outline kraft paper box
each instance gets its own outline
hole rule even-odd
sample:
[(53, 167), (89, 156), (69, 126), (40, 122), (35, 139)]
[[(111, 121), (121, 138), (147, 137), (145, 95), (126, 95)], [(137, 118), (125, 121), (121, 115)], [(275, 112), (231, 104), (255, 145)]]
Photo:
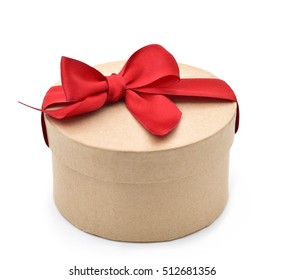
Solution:
[(50, 88), (43, 100), (42, 110), (42, 124), (44, 138), (52, 153), (54, 197), (57, 208), (66, 219), (83, 231), (112, 240), (140, 242), (150, 242), (170, 240), (185, 236), (209, 225), (222, 213), (228, 198), (228, 171), (230, 150), (239, 121), (237, 100), (231, 88), (223, 81), (203, 70), (183, 64), (177, 64), (173, 56), (159, 45), (149, 45), (137, 51), (125, 62), (116, 62), (99, 65), (95, 68), (76, 60), (63, 57), (61, 63), (61, 83)]
[[(185, 236), (211, 224), (222, 213), (228, 198), (228, 172), (230, 148), (234, 138), (236, 111), (236, 102), (230, 102), (199, 100), (192, 100), (191, 102), (175, 101), (182, 112), (182, 117), (176, 129), (164, 137), (158, 137), (151, 134), (142, 127), (130, 113), (122, 101), (84, 115), (60, 120), (45, 116), (49, 144), (53, 159), (54, 197), (57, 207), (64, 217), (79, 229), (95, 235), (114, 240), (142, 242), (148, 242), (170, 240)], [(215, 78), (211, 73), (190, 66), (179, 64), (181, 78)], [(119, 72), (124, 62), (114, 62), (95, 67), (105, 75)]]

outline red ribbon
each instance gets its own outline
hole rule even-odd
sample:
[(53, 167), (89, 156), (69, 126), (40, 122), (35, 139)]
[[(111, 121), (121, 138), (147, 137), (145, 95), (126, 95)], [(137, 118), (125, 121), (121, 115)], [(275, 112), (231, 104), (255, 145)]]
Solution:
[[(170, 98), (177, 97), (194, 97), (216, 99), (228, 101), (237, 102), (236, 96), (230, 87), (223, 81), (219, 79), (209, 78), (196, 78), (180, 79), (178, 65), (174, 57), (166, 50), (162, 46), (154, 44), (141, 48), (132, 55), (118, 74), (113, 74), (109, 76), (105, 76), (94, 68), (82, 62), (66, 57), (62, 57), (61, 64), (61, 77), (62, 85), (54, 86), (49, 89), (44, 98), (41, 111), (46, 114), (57, 119), (61, 119), (87, 113), (99, 109), (107, 103), (114, 103), (121, 99), (124, 99), (127, 107), (136, 119), (152, 134), (161, 136), (166, 134), (173, 130), (177, 125), (181, 117), (181, 112)], [(44, 119), (42, 114), (42, 124), (44, 137), (47, 144), (48, 142)], [(239, 116), (238, 105), (235, 131), (238, 131)]]

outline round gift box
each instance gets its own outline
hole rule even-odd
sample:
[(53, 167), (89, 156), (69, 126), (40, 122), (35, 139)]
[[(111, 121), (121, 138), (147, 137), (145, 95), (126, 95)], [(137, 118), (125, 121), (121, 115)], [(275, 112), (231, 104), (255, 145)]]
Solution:
[[(234, 137), (236, 110), (236, 102), (188, 99), (174, 101), (182, 112), (182, 117), (176, 129), (166, 136), (160, 137), (152, 135), (141, 126), (130, 113), (123, 101), (105, 106), (98, 111), (75, 117), (59, 120), (45, 116), (49, 145), (52, 151), (54, 186), (54, 197), (57, 208), (66, 219), (83, 231), (112, 240), (143, 242), (165, 241), (185, 236), (209, 225), (220, 215), (224, 208), (228, 197), (228, 177), (229, 153)], [(181, 78), (215, 78), (212, 74), (200, 69), (179, 63)], [(119, 72), (124, 62), (113, 62), (95, 67), (105, 75)]]

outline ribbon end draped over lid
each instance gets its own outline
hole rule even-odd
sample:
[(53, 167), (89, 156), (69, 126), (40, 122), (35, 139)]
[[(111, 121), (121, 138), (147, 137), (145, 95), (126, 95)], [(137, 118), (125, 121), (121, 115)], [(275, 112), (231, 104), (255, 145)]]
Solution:
[[(207, 78), (195, 78), (181, 79), (179, 75), (179, 67), (174, 57), (165, 49), (161, 45), (152, 44), (144, 47), (135, 52), (127, 61), (120, 72), (109, 76), (105, 76), (94, 68), (80, 61), (62, 56), (61, 65), (61, 79), (62, 85), (53, 86), (49, 89), (44, 98), (41, 110), (44, 113), (54, 118), (59, 119), (75, 116), (98, 110), (107, 103), (114, 103), (122, 99), (124, 99), (128, 109), (132, 114), (150, 133), (160, 136), (166, 135), (176, 127), (181, 117), (181, 111), (170, 98), (177, 96), (188, 97), (197, 97), (211, 99), (217, 99), (227, 101), (237, 102), (236, 96), (230, 87), (223, 81), (219, 79)], [(48, 146), (48, 141), (44, 118), (42, 114), (42, 123), (44, 138)], [(239, 117), (239, 111), (237, 106), (236, 124), (235, 131), (238, 131)]]

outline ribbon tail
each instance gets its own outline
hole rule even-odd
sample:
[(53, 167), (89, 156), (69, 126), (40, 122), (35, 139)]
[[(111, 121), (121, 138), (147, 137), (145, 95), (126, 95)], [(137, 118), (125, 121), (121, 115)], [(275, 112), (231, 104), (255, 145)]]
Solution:
[(49, 145), (47, 131), (44, 117), (44, 113), (42, 113), (41, 116), (41, 123), (42, 131), (44, 139), (45, 142), (48, 147)]
[(224, 81), (219, 79), (213, 78), (190, 78), (186, 79), (182, 79), (174, 84), (158, 87), (148, 87), (140, 88), (139, 91), (141, 93), (146, 93), (152, 95), (159, 94), (172, 97), (183, 97), (206, 98), (210, 100), (214, 99), (235, 102), (237, 103), (236, 119), (235, 132), (239, 131), (238, 130), (239, 122), (239, 108), (237, 100), (235, 94), (229, 85)]
[(236, 119), (235, 126), (235, 133), (237, 133), (239, 126), (240, 114), (239, 105), (237, 101)]
[(138, 121), (150, 132), (155, 135), (160, 136), (166, 135), (176, 127), (181, 117), (181, 111), (177, 107), (168, 97), (161, 95), (137, 94), (135, 91), (127, 90), (125, 98), (126, 105), (129, 110)]

